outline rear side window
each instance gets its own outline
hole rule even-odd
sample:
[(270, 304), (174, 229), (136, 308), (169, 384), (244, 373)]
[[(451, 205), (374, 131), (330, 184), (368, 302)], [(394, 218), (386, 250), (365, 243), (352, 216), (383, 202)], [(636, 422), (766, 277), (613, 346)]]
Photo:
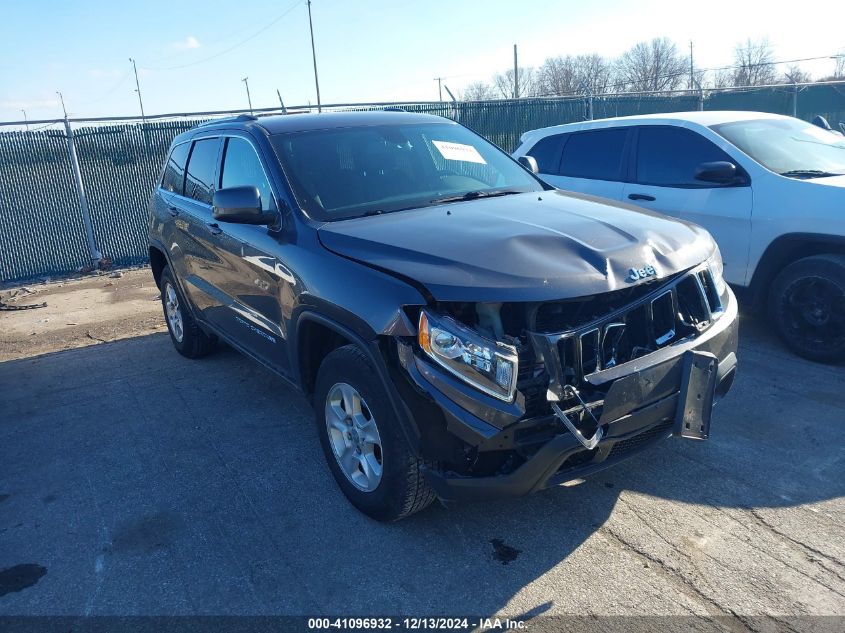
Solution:
[(713, 185), (694, 179), (695, 170), (702, 162), (725, 161), (734, 162), (727, 154), (710, 141), (694, 131), (676, 127), (654, 126), (644, 126), (639, 129), (637, 153), (637, 183), (659, 186), (690, 187), (712, 187)]
[(167, 161), (162, 179), (161, 186), (164, 190), (181, 195), (183, 194), (185, 167), (190, 147), (190, 143), (183, 143), (173, 148)]
[(527, 155), (534, 157), (537, 162), (540, 173), (551, 174), (557, 174), (560, 162), (561, 151), (561, 147), (564, 142), (567, 135), (563, 134), (556, 134), (558, 135), (547, 136), (536, 143), (527, 153)]
[(575, 133), (571, 134), (563, 149), (560, 172), (564, 176), (611, 181), (621, 180), (620, 174), (623, 151), (628, 129), (623, 128), (613, 128)]
[(219, 142), (218, 138), (195, 141), (189, 158), (185, 186), (185, 195), (200, 202), (211, 205), (214, 188), (214, 178)]
[(270, 185), (265, 174), (260, 160), (252, 144), (243, 138), (231, 137), (226, 142), (226, 148), (222, 167), (221, 188), (241, 186), (254, 186), (258, 188), (261, 198), (263, 211), (275, 210), (275, 204)]

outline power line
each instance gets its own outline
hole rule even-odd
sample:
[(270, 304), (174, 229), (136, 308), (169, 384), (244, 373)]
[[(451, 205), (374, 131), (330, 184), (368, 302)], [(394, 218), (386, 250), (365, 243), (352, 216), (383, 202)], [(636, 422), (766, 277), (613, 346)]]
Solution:
[(164, 67), (141, 67), (146, 70), (164, 71), (180, 69), (195, 66), (220, 57), (249, 42), (269, 29), (292, 11), (304, 1), (302, 0), (297, 0), (282, 13), (280, 15), (246, 38), (227, 48), (220, 52), (205, 58), (184, 64)]

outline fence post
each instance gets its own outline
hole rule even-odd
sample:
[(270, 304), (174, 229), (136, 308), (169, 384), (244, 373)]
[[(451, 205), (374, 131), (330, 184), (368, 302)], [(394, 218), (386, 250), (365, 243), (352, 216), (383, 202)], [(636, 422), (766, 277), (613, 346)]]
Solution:
[(452, 101), (453, 105), (454, 119), (456, 121), (460, 121), (458, 101), (448, 87), (444, 83), (444, 87)]
[(705, 101), (704, 96), (704, 92), (702, 88), (699, 88), (698, 95), (698, 110), (703, 112), (705, 103), (703, 102)]
[(793, 88), (792, 97), (792, 116), (797, 118), (798, 92), (799, 92), (797, 83), (793, 83), (792, 90)]
[(594, 116), (594, 112), (593, 105), (594, 107), (592, 90), (587, 86), (586, 92), (587, 120), (593, 120)]
[(88, 246), (91, 265), (96, 267), (102, 258), (102, 255), (97, 246), (94, 235), (90, 212), (84, 188), (72, 131), (69, 121), (66, 117), (64, 123), (66, 135), (69, 158), (71, 163), (74, 181), (79, 199), (79, 204), (83, 219), (84, 227)]

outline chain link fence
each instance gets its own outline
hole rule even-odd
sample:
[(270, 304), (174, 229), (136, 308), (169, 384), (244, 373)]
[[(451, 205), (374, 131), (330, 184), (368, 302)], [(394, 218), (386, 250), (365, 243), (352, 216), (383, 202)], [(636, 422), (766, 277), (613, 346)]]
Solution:
[[(91, 120), (34, 122), (48, 129), (20, 130), (9, 124), (0, 124), (0, 282), (73, 272), (89, 265), (101, 255), (120, 267), (147, 261), (147, 204), (172, 137), (198, 124), (224, 112), (172, 115), (140, 121)], [(522, 134), (528, 130), (587, 119), (690, 110), (749, 110), (794, 115), (807, 120), (822, 114), (835, 128), (845, 121), (845, 82), (831, 83), (721, 90), (704, 93), (627, 94), (471, 102), (348, 104), (324, 106), (323, 110), (357, 110), (400, 107), (408, 111), (434, 114), (458, 120), (508, 151), (514, 151)], [(78, 163), (79, 179), (73, 169), (74, 153)], [(288, 108), (288, 112), (307, 111), (307, 107)]]

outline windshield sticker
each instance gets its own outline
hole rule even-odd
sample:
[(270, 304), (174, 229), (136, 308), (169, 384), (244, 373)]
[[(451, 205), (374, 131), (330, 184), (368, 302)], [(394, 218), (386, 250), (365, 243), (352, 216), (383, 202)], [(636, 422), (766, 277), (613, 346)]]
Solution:
[(451, 142), (432, 140), (431, 142), (445, 159), (482, 164), (486, 164), (486, 162), (475, 147), (469, 145)]

